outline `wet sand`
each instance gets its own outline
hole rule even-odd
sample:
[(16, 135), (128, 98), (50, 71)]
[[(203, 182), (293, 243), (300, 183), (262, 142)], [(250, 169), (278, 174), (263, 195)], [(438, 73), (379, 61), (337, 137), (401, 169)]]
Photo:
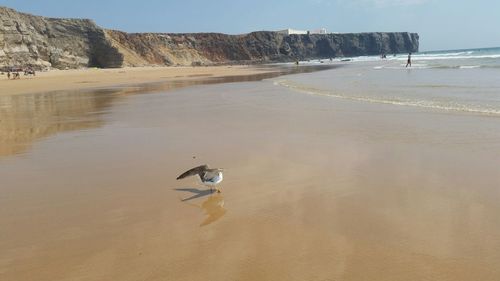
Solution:
[[(156, 92), (163, 92), (191, 86), (250, 81), (259, 81), (287, 74), (306, 73), (335, 68), (340, 65), (318, 65), (295, 67), (273, 65), (249, 68), (239, 66), (240, 70), (228, 73), (215, 71), (211, 74), (204, 75), (196, 74), (200, 68), (191, 68), (196, 71), (183, 73), (187, 75), (177, 75), (173, 78), (156, 82), (144, 83), (120, 84), (109, 87), (86, 88), (86, 85), (76, 89), (45, 92), (15, 94), (0, 94), (0, 156), (13, 155), (25, 152), (33, 142), (57, 133), (68, 131), (90, 129), (104, 125), (102, 118), (111, 106), (121, 99), (131, 95)], [(84, 79), (85, 75), (81, 71), (77, 71), (73, 74), (75, 79)], [(59, 84), (55, 82), (47, 86), (54, 88), (64, 87), (65, 83)], [(143, 74), (154, 68), (146, 68), (133, 71)], [(24, 83), (30, 80), (7, 81), (7, 82)], [(106, 83), (111, 83), (116, 80), (111, 76)], [(205, 71), (213, 71), (218, 68), (206, 68)], [(172, 72), (171, 68), (163, 68), (168, 70)], [(71, 72), (61, 74), (66, 75), (71, 74)], [(45, 83), (43, 78), (40, 83)], [(25, 86), (29, 84), (19, 84)]]
[[(16, 145), (28, 144), (21, 150), (4, 147), (0, 162), (0, 280), (392, 280), (500, 280), (500, 175), (498, 171), (500, 155), (500, 118), (360, 102), (304, 94), (274, 85), (271, 81), (249, 82), (193, 86), (166, 91), (155, 89), (146, 94), (84, 93), (63, 96), (49, 102), (52, 96), (38, 96), (45, 101), (23, 106), (49, 112), (45, 121), (38, 123), (24, 113), (12, 118), (7, 129), (15, 136), (18, 126), (36, 131), (39, 127), (62, 128), (41, 137), (15, 140)], [(180, 181), (174, 179), (188, 168), (204, 163), (226, 169), (221, 194), (211, 194), (193, 178)], [(19, 110), (1, 112), (23, 112), (17, 98), (10, 101)]]
[(5, 75), (0, 76), (0, 95), (8, 95), (71, 90), (113, 87), (118, 85), (123, 86), (147, 83), (166, 82), (183, 79), (207, 77), (242, 76), (260, 73), (266, 73), (274, 70), (270, 68), (249, 66), (212, 66), (208, 67), (132, 67), (112, 69), (99, 69), (95, 68), (75, 70), (54, 70), (46, 72), (38, 72), (35, 77), (21, 75), (21, 79), (15, 80), (8, 80), (5, 73)]

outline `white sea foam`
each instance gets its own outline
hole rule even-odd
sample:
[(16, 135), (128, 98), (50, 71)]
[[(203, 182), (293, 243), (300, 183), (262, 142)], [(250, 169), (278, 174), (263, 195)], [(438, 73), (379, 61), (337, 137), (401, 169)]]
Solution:
[(478, 65), (465, 65), (463, 66), (458, 67), (461, 69), (472, 69), (479, 68), (482, 66)]
[(415, 55), (414, 54), (413, 59), (428, 60), (439, 60), (460, 59), (495, 59), (500, 58), (500, 54), (491, 54), (489, 55), (472, 55), (464, 56), (460, 55), (452, 56), (443, 56), (419, 55)]
[[(494, 59), (492, 60), (500, 59), (500, 48), (494, 49), (465, 50), (453, 51), (429, 52), (417, 53), (412, 54), (412, 60), (429, 61), (452, 60), (477, 60)], [(361, 56), (350, 58), (354, 62), (379, 61), (381, 60), (379, 56)], [(401, 54), (396, 56), (387, 56), (386, 61), (407, 61), (407, 54)]]
[[(386, 65), (376, 66), (372, 68), (376, 70), (385, 69), (407, 69), (406, 64), (387, 64), (389, 65)], [(426, 64), (419, 64), (413, 63), (411, 67), (411, 69), (425, 69), (434, 68)]]
[(327, 90), (319, 89), (287, 80), (279, 80), (274, 81), (274, 85), (285, 87), (291, 90), (312, 95), (326, 96), (331, 97), (364, 102), (374, 103), (416, 107), (424, 108), (447, 111), (464, 112), (480, 114), (500, 116), (500, 109), (490, 108), (485, 106), (464, 104), (457, 102), (443, 102), (427, 100), (414, 100), (399, 98), (372, 97), (348, 95), (331, 90)]

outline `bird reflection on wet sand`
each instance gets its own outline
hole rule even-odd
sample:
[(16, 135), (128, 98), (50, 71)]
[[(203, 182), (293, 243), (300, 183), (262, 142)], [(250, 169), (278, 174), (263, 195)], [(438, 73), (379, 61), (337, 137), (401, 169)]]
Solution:
[(205, 226), (210, 224), (218, 220), (225, 215), (227, 211), (224, 207), (224, 198), (222, 194), (216, 193), (212, 190), (202, 190), (194, 188), (177, 188), (176, 191), (186, 191), (195, 194), (191, 196), (180, 200), (183, 202), (186, 202), (207, 196), (209, 197), (200, 204), (190, 203), (190, 205), (195, 206), (203, 210), (206, 214), (206, 218), (201, 222), (200, 226)]

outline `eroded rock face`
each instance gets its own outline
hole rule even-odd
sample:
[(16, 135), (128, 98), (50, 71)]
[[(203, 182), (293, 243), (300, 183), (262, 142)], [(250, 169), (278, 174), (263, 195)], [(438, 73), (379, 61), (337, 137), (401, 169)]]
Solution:
[(72, 19), (56, 19), (34, 16), (17, 12), (11, 9), (0, 7), (0, 66), (20, 66), (33, 65), (41, 67), (48, 66), (59, 68), (75, 68), (92, 66), (107, 67), (162, 65), (201, 65), (290, 61), (307, 59), (400, 53), (418, 51), (418, 33), (376, 33), (309, 35), (285, 35), (274, 32), (255, 32), (243, 35), (229, 35), (217, 33), (174, 34), (162, 33), (129, 33), (99, 28), (92, 20)]
[(75, 68), (91, 66), (108, 67), (120, 67), (123, 62), (123, 56), (107, 41), (103, 30), (90, 20), (76, 19), (56, 19), (34, 16), (17, 12), (8, 8), (0, 7), (0, 66), (23, 66), (32, 65), (36, 67)]
[(321, 35), (317, 34), (311, 35), (293, 35), (285, 37), (285, 41), (291, 48), (290, 53), (302, 59), (310, 57), (320, 58), (367, 55), (374, 55), (413, 52), (417, 52), (419, 45), (419, 36), (415, 33), (400, 32), (398, 33), (361, 33), (331, 34)]
[(412, 52), (418, 52), (418, 34), (412, 33), (376, 33), (309, 35), (285, 35), (274, 32), (255, 32), (243, 35), (230, 35), (215, 33), (176, 34), (130, 34), (118, 31), (106, 30), (107, 34), (115, 47), (126, 54), (124, 64), (133, 66), (153, 64), (162, 65), (197, 65), (227, 63), (249, 63), (283, 61), (292, 61), (298, 59), (321, 58), (367, 55), (373, 55)]

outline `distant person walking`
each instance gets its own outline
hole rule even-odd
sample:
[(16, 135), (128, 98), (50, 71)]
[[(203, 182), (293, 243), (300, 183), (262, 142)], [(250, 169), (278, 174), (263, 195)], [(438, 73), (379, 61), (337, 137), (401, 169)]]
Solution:
[(407, 68), (409, 64), (410, 68), (411, 66), (411, 53), (409, 53), (406, 66)]

